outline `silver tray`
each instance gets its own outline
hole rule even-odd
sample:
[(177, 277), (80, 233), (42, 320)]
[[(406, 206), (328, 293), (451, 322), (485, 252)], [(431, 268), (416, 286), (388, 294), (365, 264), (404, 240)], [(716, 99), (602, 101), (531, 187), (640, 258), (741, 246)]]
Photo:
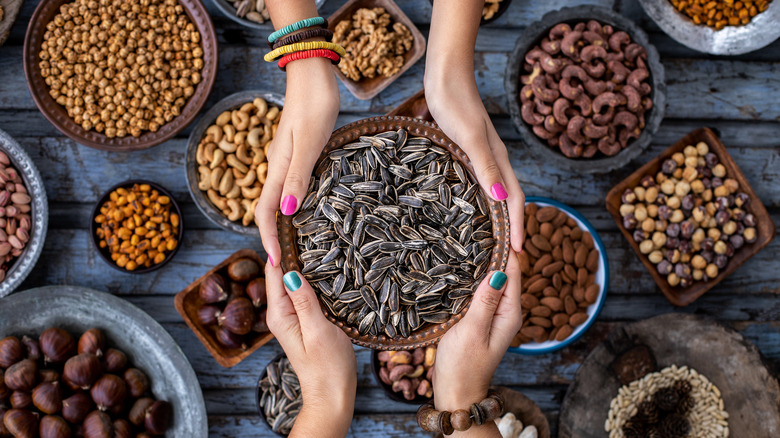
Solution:
[(65, 286), (48, 286), (25, 291), (0, 300), (0, 338), (11, 335), (38, 335), (47, 328), (54, 326), (60, 327), (76, 335), (94, 327), (102, 329), (106, 334), (110, 344), (126, 353), (130, 361), (150, 377), (153, 393), (156, 398), (170, 402), (173, 408), (172, 427), (167, 431), (166, 437), (204, 438), (208, 436), (207, 417), (203, 398), (197, 377), (186, 357), (173, 339), (164, 328), (147, 314), (126, 301), (109, 294), (81, 287)]
[[(225, 0), (213, 0), (213, 2), (218, 9), (228, 18), (233, 21), (251, 29), (268, 31), (269, 35), (274, 29), (270, 19), (263, 23), (259, 23), (243, 18), (239, 17), (235, 14), (236, 8), (234, 8), (232, 2)], [(318, 11), (322, 6), (326, 0), (315, 0), (315, 4)]]
[(0, 150), (6, 152), (12, 164), (18, 171), (32, 199), (30, 213), (32, 221), (31, 237), (21, 255), (13, 261), (4, 279), (0, 284), (0, 298), (12, 293), (26, 278), (34, 267), (40, 256), (44, 245), (48, 224), (48, 209), (47, 196), (41, 175), (31, 159), (16, 141), (4, 131), (0, 130)]
[(719, 31), (707, 26), (694, 24), (690, 18), (676, 10), (669, 0), (639, 0), (645, 11), (657, 24), (669, 36), (680, 43), (695, 50), (714, 55), (737, 55), (755, 51), (768, 45), (780, 37), (780, 2), (776, 1), (771, 2), (769, 8), (765, 11), (756, 15), (749, 24), (742, 26), (727, 26)]
[(257, 91), (243, 91), (228, 96), (218, 102), (203, 114), (195, 126), (189, 138), (185, 162), (187, 183), (189, 191), (198, 209), (210, 220), (215, 224), (226, 230), (249, 236), (260, 237), (259, 229), (254, 224), (247, 226), (229, 220), (222, 214), (220, 210), (213, 206), (205, 193), (198, 188), (199, 177), (198, 172), (198, 166), (196, 158), (197, 148), (208, 127), (214, 123), (216, 119), (222, 112), (239, 108), (247, 102), (252, 102), (255, 98), (259, 97), (282, 108), (284, 104), (284, 97), (276, 92)]

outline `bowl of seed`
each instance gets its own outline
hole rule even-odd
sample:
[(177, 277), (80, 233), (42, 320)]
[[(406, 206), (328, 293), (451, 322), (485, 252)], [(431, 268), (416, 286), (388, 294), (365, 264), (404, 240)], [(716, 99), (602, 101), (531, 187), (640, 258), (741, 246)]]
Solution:
[(356, 121), (334, 132), (320, 157), (299, 212), (292, 216), (277, 215), (281, 247), (285, 249), (281, 263), (285, 272), (300, 271), (313, 287), (329, 320), (344, 330), (355, 344), (381, 350), (408, 350), (433, 344), (466, 313), (474, 290), (488, 272), (505, 269), (510, 250), (508, 212), (505, 202), (497, 202), (486, 196), (476, 182), (470, 161), (464, 152), (440, 131), (435, 124), (407, 117), (383, 116)]
[(288, 436), (303, 405), (302, 394), (298, 377), (285, 354), (281, 353), (273, 358), (263, 371), (259, 379), (256, 394), (257, 410), (271, 431), (280, 436)]

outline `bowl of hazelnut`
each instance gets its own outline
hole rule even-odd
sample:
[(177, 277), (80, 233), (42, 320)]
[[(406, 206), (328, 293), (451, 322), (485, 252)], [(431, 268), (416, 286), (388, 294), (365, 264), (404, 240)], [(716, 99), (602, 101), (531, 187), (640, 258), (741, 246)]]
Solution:
[[(86, 0), (55, 0), (40, 3), (33, 14), (24, 40), (23, 63), (26, 81), (34, 101), (45, 117), (61, 132), (80, 144), (109, 151), (129, 151), (149, 148), (170, 139), (192, 122), (206, 102), (215, 81), (218, 64), (216, 35), (208, 12), (199, 0), (171, 0), (90, 2)], [(149, 32), (154, 32), (154, 39), (147, 38)]]
[(692, 132), (635, 172), (612, 189), (606, 197), (607, 208), (621, 231), (668, 300), (676, 306), (688, 305), (721, 281), (763, 248), (775, 237), (775, 227), (767, 211), (716, 134), (711, 129), (703, 128)]

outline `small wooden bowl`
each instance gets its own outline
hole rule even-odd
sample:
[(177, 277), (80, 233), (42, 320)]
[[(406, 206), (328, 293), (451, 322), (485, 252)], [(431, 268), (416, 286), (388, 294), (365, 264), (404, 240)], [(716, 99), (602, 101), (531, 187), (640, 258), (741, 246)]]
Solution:
[[(658, 156), (640, 168), (612, 189), (606, 197), (606, 207), (626, 239), (668, 300), (675, 306), (686, 306), (690, 304), (733, 272), (768, 244), (775, 236), (775, 226), (770, 215), (716, 134), (708, 128), (701, 128), (690, 133)], [(746, 209), (756, 217), (757, 240), (737, 250), (724, 269), (719, 272), (718, 276), (706, 282), (696, 280), (689, 288), (672, 287), (668, 284), (665, 277), (659, 274), (656, 268), (645, 255), (641, 254), (638, 243), (634, 241), (632, 234), (623, 225), (619, 211), (622, 193), (628, 188), (636, 187), (644, 175), (652, 176), (659, 172), (663, 162), (675, 153), (680, 152), (688, 145), (693, 145), (703, 141), (709, 146), (710, 152), (715, 153), (727, 170), (727, 176), (737, 180), (741, 191), (749, 195), (750, 201)]]
[(386, 114), (388, 116), (404, 116), (411, 117), (430, 122), (434, 122), (433, 118), (428, 108), (424, 88), (400, 104), (395, 108)]
[[(357, 121), (336, 130), (326, 145), (315, 166), (315, 170), (321, 161), (329, 159), (328, 154), (344, 145), (357, 140), (361, 136), (372, 135), (391, 130), (406, 129), (410, 136), (421, 136), (430, 139), (432, 143), (446, 149), (473, 175), (474, 171), (468, 156), (433, 123), (408, 117), (394, 116), (380, 116)], [(326, 306), (321, 303), (322, 309), (328, 319), (344, 331), (354, 344), (378, 350), (409, 350), (437, 343), (444, 333), (462, 318), (468, 310), (468, 303), (460, 313), (451, 316), (449, 320), (440, 324), (426, 324), (407, 338), (390, 338), (383, 334), (378, 336), (359, 334), (357, 328), (348, 325), (330, 314)], [(510, 251), (508, 210), (505, 202), (498, 202), (487, 196), (487, 202), (490, 208), (495, 244), (487, 271), (505, 270)], [(297, 233), (292, 224), (292, 216), (277, 214), (278, 233), (281, 247), (287, 250), (280, 262), (284, 272), (301, 271), (302, 267), (298, 256)]]
[(265, 263), (255, 251), (248, 249), (242, 249), (233, 254), (177, 294), (174, 301), (175, 307), (186, 323), (218, 363), (222, 366), (228, 368), (235, 366), (273, 338), (272, 333), (258, 334), (246, 350), (226, 348), (216, 340), (207, 327), (203, 327), (197, 320), (197, 311), (203, 304), (199, 294), (199, 286), (206, 277), (225, 268), (234, 261), (240, 258), (250, 258), (259, 264), (262, 273)]
[(418, 395), (413, 400), (408, 400), (401, 394), (392, 390), (392, 388), (385, 384), (381, 379), (379, 375), (379, 371), (381, 367), (378, 356), (380, 350), (373, 350), (371, 353), (371, 369), (377, 383), (383, 390), (387, 396), (389, 398), (394, 401), (407, 404), (418, 405), (428, 402), (431, 398)]
[[(91, 240), (101, 258), (112, 267), (120, 272), (134, 274), (145, 274), (159, 269), (166, 264), (177, 254), (182, 243), (184, 225), (182, 213), (179, 207), (171, 193), (163, 187), (156, 183), (145, 180), (128, 180), (114, 186), (109, 189), (101, 196), (96, 204), (90, 217), (90, 228)], [(148, 268), (138, 269), (131, 271), (118, 266), (112, 259), (110, 254), (106, 248), (101, 248), (99, 244), (99, 240), (96, 233), (99, 228), (94, 219), (100, 214), (100, 210), (104, 203), (108, 201), (111, 193), (118, 188), (126, 188), (131, 187), (135, 184), (148, 184), (162, 195), (169, 197), (171, 201), (172, 211), (178, 215), (180, 219), (179, 227), (177, 238), (177, 245), (174, 250), (167, 254), (165, 259), (159, 264), (153, 265)]]
[(393, 0), (349, 0), (328, 18), (328, 26), (331, 31), (335, 31), (336, 25), (343, 20), (350, 20), (356, 9), (383, 7), (388, 13), (394, 22), (400, 22), (408, 28), (414, 39), (412, 48), (404, 54), (404, 63), (399, 72), (389, 78), (380, 75), (373, 78), (362, 78), (358, 83), (346, 77), (336, 65), (333, 66), (334, 70), (347, 89), (357, 98), (363, 100), (370, 99), (378, 94), (398, 78), (422, 57), (425, 52), (426, 42), (425, 38)]
[(10, 34), (12, 28), (18, 16), (23, 4), (23, 0), (0, 0), (0, 5), (3, 9), (4, 13), (4, 17), (0, 22), (0, 46), (2, 46)]
[(147, 131), (137, 138), (130, 135), (120, 138), (110, 138), (103, 134), (93, 130), (85, 130), (67, 115), (67, 111), (50, 96), (49, 88), (41, 74), (39, 55), (47, 25), (59, 12), (60, 7), (73, 0), (53, 0), (40, 2), (32, 16), (25, 37), (23, 51), (23, 64), (26, 81), (31, 95), (36, 105), (44, 116), (61, 132), (76, 142), (94, 148), (110, 151), (134, 151), (152, 147), (172, 138), (193, 121), (205, 104), (215, 82), (218, 66), (218, 55), (216, 34), (208, 12), (200, 0), (178, 0), (201, 36), (204, 65), (201, 71), (202, 80), (195, 88), (195, 92), (187, 101), (180, 114), (170, 122), (165, 124), (156, 132)]

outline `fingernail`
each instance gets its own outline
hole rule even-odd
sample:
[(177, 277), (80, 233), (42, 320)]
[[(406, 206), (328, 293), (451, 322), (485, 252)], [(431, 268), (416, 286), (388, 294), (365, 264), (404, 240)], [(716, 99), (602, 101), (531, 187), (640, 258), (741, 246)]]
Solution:
[(502, 201), (506, 199), (507, 199), (508, 195), (502, 183), (495, 183), (491, 188), (491, 193), (495, 200)]
[(500, 271), (494, 273), (489, 281), (489, 286), (496, 290), (500, 290), (504, 285), (507, 279), (506, 274)]
[(293, 214), (296, 210), (297, 206), (297, 198), (292, 195), (288, 195), (283, 199), (281, 206), (281, 211), (284, 215), (288, 216)]
[(270, 254), (268, 256), (268, 260), (271, 265), (271, 266), (275, 266), (274, 260)]
[(300, 278), (296, 272), (289, 272), (283, 276), (283, 281), (285, 285), (290, 292), (293, 292), (297, 290), (302, 286), (302, 282)]

